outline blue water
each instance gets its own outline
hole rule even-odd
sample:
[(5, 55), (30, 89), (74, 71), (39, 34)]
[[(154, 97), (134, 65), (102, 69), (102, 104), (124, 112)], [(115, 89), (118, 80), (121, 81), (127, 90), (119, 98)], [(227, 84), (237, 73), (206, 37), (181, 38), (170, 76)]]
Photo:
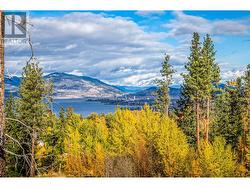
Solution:
[[(103, 113), (108, 114), (106, 113), (114, 112), (117, 107), (116, 105), (112, 105), (106, 104), (96, 101), (88, 101), (85, 99), (55, 99), (53, 103), (53, 110), (57, 115), (61, 107), (64, 107), (65, 109), (68, 107), (72, 107), (76, 113), (80, 114), (86, 117), (87, 116), (94, 112), (99, 114)], [(120, 106), (123, 107), (127, 107), (125, 106)]]

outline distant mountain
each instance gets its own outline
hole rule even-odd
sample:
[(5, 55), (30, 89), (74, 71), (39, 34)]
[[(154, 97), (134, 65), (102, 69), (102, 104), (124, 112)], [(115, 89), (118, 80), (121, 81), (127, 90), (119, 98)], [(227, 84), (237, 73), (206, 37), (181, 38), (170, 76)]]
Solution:
[[(93, 98), (109, 98), (124, 97), (142, 99), (153, 99), (157, 88), (156, 86), (147, 87), (147, 86), (143, 87), (135, 86), (113, 86), (105, 83), (97, 79), (85, 76), (79, 76), (63, 73), (56, 72), (47, 75), (43, 78), (48, 81), (49, 80), (53, 82), (54, 88), (54, 98), (82, 98), (86, 97)], [(14, 96), (18, 96), (18, 88), (21, 82), (21, 78), (16, 76), (10, 78), (5, 75), (5, 94), (8, 98), (10, 91)], [(170, 88), (170, 95), (172, 99), (178, 99), (180, 95), (181, 90), (180, 85), (172, 85)], [(218, 88), (225, 88), (225, 84), (218, 84)]]
[(151, 87), (146, 89), (138, 92), (134, 93), (135, 96), (140, 97), (147, 97), (154, 96), (157, 89), (157, 87), (153, 86)]
[(56, 72), (48, 75), (44, 77), (46, 79), (44, 80), (49, 80), (53, 83), (54, 91), (55, 98), (82, 98), (86, 97), (101, 98), (112, 98), (120, 96), (124, 93), (123, 92), (117, 88), (113, 86), (107, 84), (97, 79), (85, 76), (78, 76), (64, 73), (60, 73)]
[[(152, 86), (152, 87), (146, 89), (132, 94), (129, 94), (128, 97), (133, 97), (135, 96), (137, 98), (154, 98), (157, 88), (156, 86)], [(178, 99), (180, 95), (180, 88), (178, 87), (170, 87), (170, 93), (169, 93), (172, 99)]]
[[(95, 98), (112, 98), (120, 96), (124, 94), (124, 92), (113, 86), (107, 84), (97, 79), (85, 76), (79, 76), (63, 73), (56, 72), (48, 75), (44, 76), (45, 80), (53, 82), (54, 96), (56, 98), (82, 98), (86, 97)], [(5, 94), (7, 98), (11, 92), (14, 96), (18, 96), (18, 86), (19, 88), (21, 82), (21, 78), (19, 77), (14, 76), (10, 78), (6, 76), (5, 79)]]
[[(135, 96), (141, 98), (150, 98), (154, 97), (154, 94), (157, 88), (154, 86), (151, 87), (149, 86), (142, 87), (138, 86), (113, 86), (105, 83), (97, 79), (85, 76), (78, 76), (59, 72), (55, 72), (47, 75), (43, 78), (48, 81), (50, 80), (53, 84), (54, 90), (54, 98), (82, 98), (86, 97), (93, 98), (113, 98), (120, 97), (124, 95), (130, 97)], [(18, 96), (18, 88), (21, 82), (21, 78), (16, 76), (10, 78), (6, 76), (5, 79), (5, 87), (6, 89), (5, 94), (8, 98), (10, 91), (14, 96)], [(170, 96), (178, 96), (180, 90), (178, 87), (170, 88)]]

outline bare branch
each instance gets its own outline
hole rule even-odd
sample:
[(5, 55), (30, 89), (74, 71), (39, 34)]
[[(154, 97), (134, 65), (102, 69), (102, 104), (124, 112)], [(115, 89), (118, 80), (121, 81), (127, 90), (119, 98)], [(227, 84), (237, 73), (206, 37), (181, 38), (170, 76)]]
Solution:
[[(4, 135), (9, 138), (15, 142), (21, 147), (23, 151), (23, 155), (13, 153), (13, 152), (6, 150), (6, 153), (8, 153), (15, 156), (19, 157), (23, 157), (29, 166), (31, 166), (31, 162), (27, 156), (29, 156), (29, 155), (34, 159), (32, 155), (30, 153), (26, 154), (24, 149), (18, 140), (15, 139), (7, 134)], [(40, 173), (40, 172), (38, 168), (37, 169), (37, 165), (35, 161), (35, 167), (39, 175)]]
[[(7, 117), (4, 119), (18, 122), (28, 129), (28, 130), (33, 131), (33, 129), (40, 130), (39, 128), (33, 128), (27, 125), (23, 122), (19, 120), (14, 118), (9, 118)], [(31, 135), (31, 132), (28, 133)]]

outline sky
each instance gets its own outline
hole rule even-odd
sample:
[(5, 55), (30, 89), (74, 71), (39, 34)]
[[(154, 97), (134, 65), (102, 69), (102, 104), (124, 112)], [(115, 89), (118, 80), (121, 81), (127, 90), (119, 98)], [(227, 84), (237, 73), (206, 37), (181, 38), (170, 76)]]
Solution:
[[(173, 84), (182, 84), (182, 79), (181, 73), (185, 72), (184, 66), (190, 51), (190, 42), (192, 38), (192, 33), (196, 32), (200, 33), (202, 41), (205, 34), (210, 34), (214, 42), (216, 51), (216, 62), (220, 65), (222, 81), (230, 80), (242, 75), (247, 65), (250, 64), (250, 12), (242, 11), (73, 11), (30, 11), (28, 21), (30, 26), (29, 31), (33, 45), (35, 55), (39, 61), (42, 68), (45, 74), (56, 72), (64, 72), (76, 75), (94, 77), (112, 85), (145, 86), (153, 85), (155, 79), (160, 76), (161, 63), (165, 54), (170, 55), (170, 63), (176, 71)], [(21, 45), (6, 45), (5, 49), (6, 67), (8, 73), (16, 75), (21, 75), (22, 70), (30, 56), (29, 44), (23, 44)]]

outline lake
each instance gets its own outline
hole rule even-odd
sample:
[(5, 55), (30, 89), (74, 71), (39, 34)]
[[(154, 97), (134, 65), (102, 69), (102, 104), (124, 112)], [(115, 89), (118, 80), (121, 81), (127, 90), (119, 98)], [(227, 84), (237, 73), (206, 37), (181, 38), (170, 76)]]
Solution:
[[(82, 115), (85, 116), (85, 117), (94, 112), (100, 114), (100, 113), (104, 113), (106, 114), (112, 112), (114, 112), (118, 105), (106, 104), (96, 101), (88, 101), (85, 99), (55, 99), (53, 103), (53, 110), (57, 115), (61, 107), (64, 107), (65, 109), (68, 107), (72, 107), (74, 110), (74, 112)], [(119, 106), (122, 107), (129, 108), (129, 106)]]

